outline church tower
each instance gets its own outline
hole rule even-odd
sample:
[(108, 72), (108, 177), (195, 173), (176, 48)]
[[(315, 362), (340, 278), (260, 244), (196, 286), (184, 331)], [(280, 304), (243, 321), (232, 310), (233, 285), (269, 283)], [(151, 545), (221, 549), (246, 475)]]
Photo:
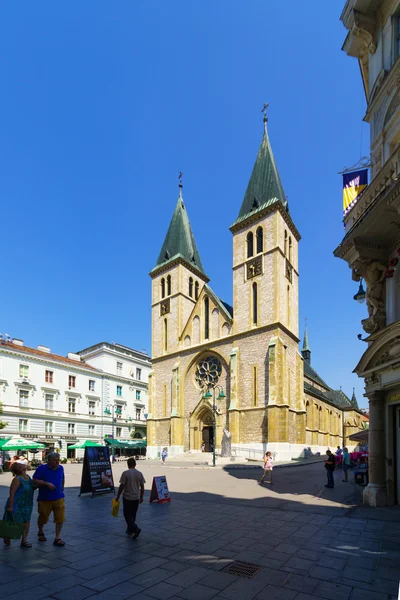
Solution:
[(150, 274), (152, 281), (152, 358), (156, 359), (164, 355), (179, 351), (181, 333), (198, 298), (203, 287), (209, 280), (204, 271), (188, 217), (182, 194), (182, 183), (180, 183), (178, 200), (163, 244), (156, 264)]
[(293, 336), (298, 337), (298, 243), (300, 236), (289, 214), (288, 204), (274, 158), (267, 131), (267, 118), (265, 114), (264, 119), (264, 133), (256, 160), (237, 219), (230, 229), (233, 234), (233, 271), (235, 334), (262, 327), (282, 326)]

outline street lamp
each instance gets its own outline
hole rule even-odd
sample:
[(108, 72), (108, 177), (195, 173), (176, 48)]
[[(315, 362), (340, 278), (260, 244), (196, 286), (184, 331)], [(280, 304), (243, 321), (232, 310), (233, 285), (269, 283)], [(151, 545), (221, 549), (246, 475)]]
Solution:
[[(216, 429), (217, 423), (216, 418), (217, 414), (217, 409), (216, 400), (223, 400), (226, 397), (224, 393), (223, 389), (220, 385), (216, 384), (212, 387), (213, 391), (212, 395), (209, 387), (204, 395), (202, 399), (207, 400), (213, 399), (212, 408), (214, 418), (213, 437), (213, 465), (215, 468), (216, 462), (215, 450), (216, 446)], [(215, 397), (216, 388), (219, 392), (217, 399)]]
[[(121, 409), (119, 409), (116, 405), (112, 404), (108, 404), (105, 409), (104, 412), (107, 416), (111, 416), (112, 422), (112, 437), (114, 441), (114, 424), (116, 423), (117, 419), (118, 418), (114, 415), (121, 415), (122, 413)], [(115, 460), (115, 448), (113, 444), (112, 446), (112, 462), (116, 461)]]
[(360, 279), (360, 283), (358, 292), (353, 296), (353, 299), (360, 303), (360, 304), (364, 302), (366, 297), (366, 293), (363, 287), (362, 283), (362, 279)]

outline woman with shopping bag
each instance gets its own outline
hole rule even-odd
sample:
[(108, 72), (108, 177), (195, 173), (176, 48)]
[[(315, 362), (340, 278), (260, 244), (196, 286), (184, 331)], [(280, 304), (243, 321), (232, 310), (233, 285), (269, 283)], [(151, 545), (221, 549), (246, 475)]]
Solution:
[(0, 535), (3, 539), (5, 545), (10, 545), (10, 539), (21, 539), (20, 548), (29, 548), (33, 545), (27, 542), (27, 538), (29, 531), (31, 514), (33, 507), (33, 500), (34, 488), (30, 476), (26, 474), (27, 469), (27, 465), (22, 463), (14, 462), (10, 469), (14, 476), (10, 486), (9, 498), (7, 500), (3, 519), (0, 523)]

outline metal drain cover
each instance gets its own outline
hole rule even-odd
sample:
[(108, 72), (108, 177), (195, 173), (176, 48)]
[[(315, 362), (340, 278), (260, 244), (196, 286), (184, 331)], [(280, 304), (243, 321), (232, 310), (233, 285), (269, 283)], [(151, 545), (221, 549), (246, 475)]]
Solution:
[(233, 575), (245, 578), (251, 579), (259, 572), (263, 569), (263, 567), (255, 564), (238, 561), (234, 561), (221, 570)]

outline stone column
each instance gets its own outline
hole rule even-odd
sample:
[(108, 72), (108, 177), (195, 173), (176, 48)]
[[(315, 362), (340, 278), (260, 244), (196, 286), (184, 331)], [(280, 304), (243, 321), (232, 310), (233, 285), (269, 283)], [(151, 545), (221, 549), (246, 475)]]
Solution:
[(368, 465), (369, 485), (364, 489), (363, 496), (363, 500), (364, 504), (375, 507), (387, 506), (386, 477), (385, 448), (385, 405), (383, 392), (377, 391), (368, 394), (369, 406), (369, 437), (368, 450), (369, 454), (368, 461)]

